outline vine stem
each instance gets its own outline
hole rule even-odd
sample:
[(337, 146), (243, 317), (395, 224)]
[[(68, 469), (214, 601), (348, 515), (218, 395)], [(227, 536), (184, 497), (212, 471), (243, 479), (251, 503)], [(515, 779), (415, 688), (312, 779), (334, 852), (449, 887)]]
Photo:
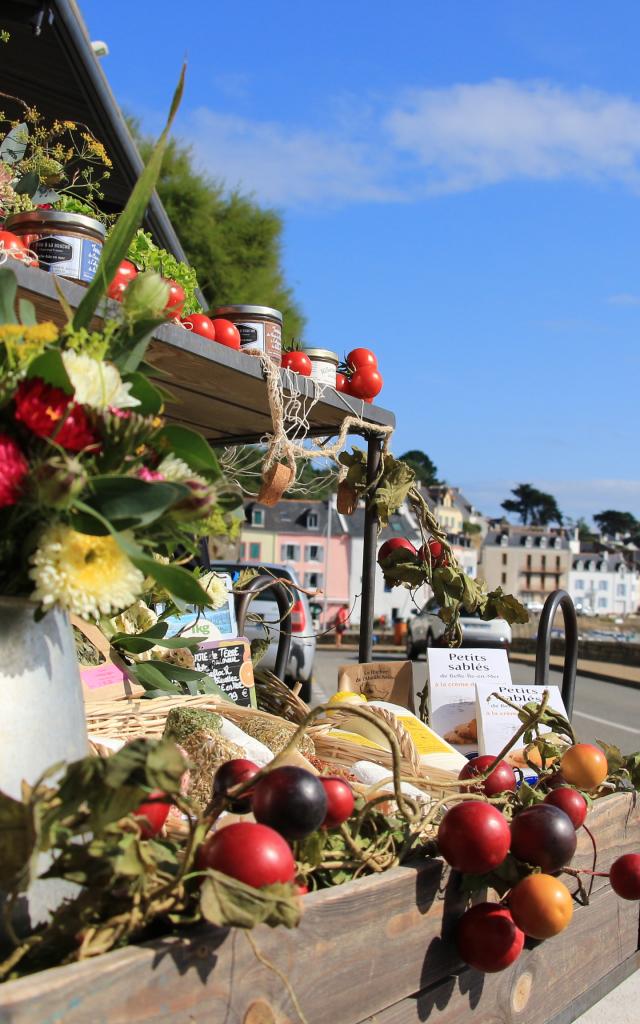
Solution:
[(285, 987), (293, 1005), (297, 1015), (302, 1024), (309, 1024), (294, 990), (286, 975), (270, 960), (259, 950), (254, 938), (249, 931), (245, 931), (246, 938), (250, 945), (254, 954), (260, 963), (277, 976)]
[[(482, 776), (478, 776), (477, 779), (486, 779), (495, 769), (499, 763), (514, 746), (523, 735), (539, 723), (547, 707), (549, 700), (549, 692), (546, 688), (543, 692), (542, 700), (537, 711), (531, 714), (526, 722), (522, 724), (519, 730), (503, 748), (483, 774)], [(491, 695), (519, 712), (520, 708), (496, 693)]]

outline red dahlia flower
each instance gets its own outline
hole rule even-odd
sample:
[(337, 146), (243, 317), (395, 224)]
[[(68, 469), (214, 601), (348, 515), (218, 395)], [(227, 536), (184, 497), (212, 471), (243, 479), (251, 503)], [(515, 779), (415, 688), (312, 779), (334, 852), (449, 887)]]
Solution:
[(97, 444), (97, 440), (91, 429), (83, 407), (75, 402), (61, 389), (48, 385), (40, 379), (24, 380), (18, 387), (15, 399), (15, 418), (40, 437), (51, 438), (68, 451), (80, 451), (89, 446)]
[(28, 462), (17, 445), (8, 435), (0, 434), (0, 508), (8, 507), (17, 503), (24, 478), (28, 472)]

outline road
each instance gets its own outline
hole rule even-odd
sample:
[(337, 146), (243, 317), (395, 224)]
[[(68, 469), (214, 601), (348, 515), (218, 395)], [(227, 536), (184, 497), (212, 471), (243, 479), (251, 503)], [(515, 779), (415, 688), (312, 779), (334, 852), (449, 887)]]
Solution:
[[(597, 738), (617, 745), (627, 754), (640, 749), (640, 691), (614, 683), (578, 676), (576, 682), (576, 693), (573, 720), (573, 725), (579, 740), (593, 743)], [(338, 665), (357, 661), (356, 651), (338, 651), (332, 648), (318, 647), (316, 655), (313, 703), (318, 704), (329, 698), (337, 689)], [(533, 679), (533, 668), (525, 664), (511, 663), (513, 683), (530, 683)], [(426, 660), (414, 661), (414, 690), (416, 694), (424, 687), (426, 679)], [(550, 684), (561, 686), (561, 673), (550, 671)], [(377, 658), (391, 660), (398, 658), (396, 654), (379, 654)]]

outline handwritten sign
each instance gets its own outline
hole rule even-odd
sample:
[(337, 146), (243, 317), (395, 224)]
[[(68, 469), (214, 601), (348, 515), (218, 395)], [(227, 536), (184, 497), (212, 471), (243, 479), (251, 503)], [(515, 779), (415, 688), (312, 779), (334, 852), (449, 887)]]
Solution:
[(250, 707), (257, 707), (252, 663), (250, 653), (249, 641), (244, 638), (234, 640), (208, 642), (200, 644), (194, 656), (196, 669), (209, 675), (226, 696), (239, 705)]

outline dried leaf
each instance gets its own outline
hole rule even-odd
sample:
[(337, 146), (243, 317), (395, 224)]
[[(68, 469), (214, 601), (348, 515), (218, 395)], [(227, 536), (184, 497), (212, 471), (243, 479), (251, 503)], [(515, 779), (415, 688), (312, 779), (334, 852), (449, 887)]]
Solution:
[(265, 923), (272, 927), (282, 925), (290, 928), (298, 925), (301, 912), (300, 903), (293, 886), (276, 884), (256, 889), (217, 871), (208, 870), (201, 887), (200, 906), (203, 917), (210, 923), (219, 927), (232, 926), (246, 928), (251, 928), (260, 923)]

